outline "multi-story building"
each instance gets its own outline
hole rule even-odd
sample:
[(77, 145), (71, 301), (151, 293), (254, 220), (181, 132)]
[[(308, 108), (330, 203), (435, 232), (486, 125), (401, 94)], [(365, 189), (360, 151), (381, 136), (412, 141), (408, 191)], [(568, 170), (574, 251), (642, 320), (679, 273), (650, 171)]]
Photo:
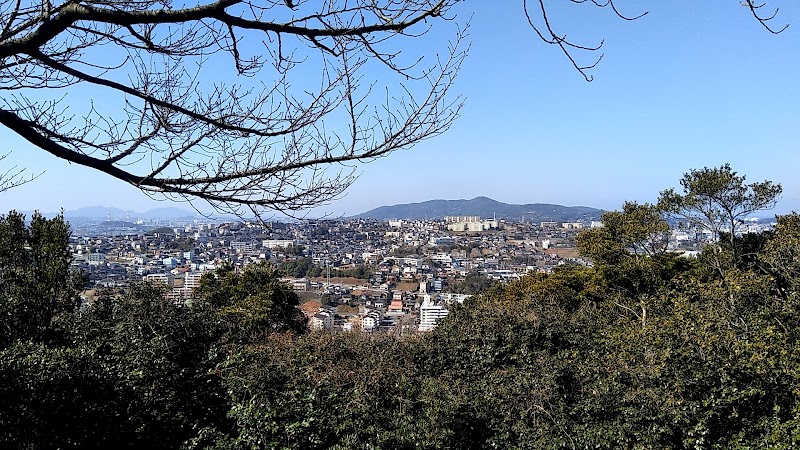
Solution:
[(284, 249), (289, 247), (296, 246), (297, 242), (298, 241), (286, 239), (271, 239), (267, 240), (262, 240), (262, 247), (272, 249), (284, 248)]
[(383, 313), (382, 309), (368, 309), (364, 315), (361, 320), (361, 331), (369, 332), (377, 330), (383, 317)]
[(334, 327), (334, 317), (329, 313), (324, 311), (320, 311), (312, 316), (310, 321), (310, 325), (311, 329), (316, 330), (328, 330)]
[(420, 322), (418, 328), (419, 332), (424, 332), (432, 330), (435, 328), (438, 322), (449, 314), (449, 312), (444, 302), (443, 301), (435, 302), (430, 295), (426, 295), (420, 308), (419, 312)]

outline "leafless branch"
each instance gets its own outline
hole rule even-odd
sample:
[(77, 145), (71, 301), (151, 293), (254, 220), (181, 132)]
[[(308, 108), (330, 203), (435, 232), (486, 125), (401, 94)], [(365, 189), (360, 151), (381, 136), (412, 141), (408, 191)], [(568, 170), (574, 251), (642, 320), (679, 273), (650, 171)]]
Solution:
[(757, 3), (752, 0), (744, 0), (741, 4), (749, 9), (754, 18), (766, 29), (771, 33), (778, 34), (787, 29), (789, 25), (785, 24), (780, 28), (772, 28), (771, 21), (776, 18), (779, 12), (779, 8), (775, 8), (771, 13), (762, 13), (761, 9), (765, 7), (767, 3)]
[[(549, 17), (546, 0), (537, 0), (538, 8), (533, 11), (529, 8), (528, 0), (523, 0), (523, 7), (528, 23), (542, 41), (548, 44), (557, 46), (570, 62), (573, 67), (582, 75), (587, 82), (591, 82), (593, 78), (589, 71), (595, 68), (603, 58), (602, 52), (588, 63), (579, 63), (575, 52), (595, 53), (601, 50), (604, 44), (602, 39), (597, 45), (584, 45), (568, 39), (566, 35), (556, 33)], [(648, 14), (647, 10), (635, 16), (623, 15), (612, 0), (608, 0), (604, 3), (597, 0), (570, 0), (574, 3), (579, 4), (589, 3), (594, 6), (601, 8), (610, 7), (614, 14), (621, 19), (628, 21), (636, 20)]]
[[(556, 32), (550, 16), (550, 6), (548, 0), (536, 0), (536, 6), (530, 8), (528, 0), (523, 0), (523, 9), (528, 23), (542, 41), (550, 45), (557, 46), (568, 59), (570, 63), (585, 80), (591, 82), (594, 78), (589, 72), (596, 67), (603, 58), (603, 53), (599, 53), (605, 43), (602, 39), (595, 45), (582, 44), (567, 38), (567, 34)], [(769, 13), (764, 13), (765, 3), (758, 3), (752, 0), (742, 0), (741, 5), (748, 8), (751, 13), (761, 25), (773, 34), (779, 34), (787, 28), (788, 24), (775, 29), (770, 22), (778, 16), (779, 8), (776, 8)], [(646, 11), (633, 15), (624, 14), (619, 8), (616, 0), (569, 0), (574, 4), (587, 4), (600, 8), (610, 8), (617, 18), (627, 21), (635, 21), (645, 16), (650, 12)], [(586, 54), (591, 55), (588, 62), (582, 62)]]
[[(20, 186), (36, 179), (41, 173), (24, 177), (25, 170), (24, 168), (20, 168), (16, 165), (6, 168), (4, 172), (0, 173), (0, 192), (2, 192)], [(9, 153), (0, 156), (0, 163), (9, 156)]]
[[(6, 1), (0, 9), (0, 89), (13, 93), (0, 99), (0, 123), (39, 148), (68, 161), (95, 169), (132, 184), (154, 196), (205, 200), (222, 212), (247, 213), (268, 209), (292, 213), (336, 198), (354, 181), (358, 163), (384, 156), (444, 132), (458, 115), (463, 101), (449, 92), (465, 54), (466, 29), (454, 26), (452, 45), (404, 56), (403, 40), (424, 38), (433, 22), (449, 22), (448, 12), (456, 0), (363, 0), (349, 1), (221, 0), (177, 8), (165, 0), (69, 0), (51, 4), (46, 0)], [(374, 81), (363, 83), (366, 70), (378, 74)]]

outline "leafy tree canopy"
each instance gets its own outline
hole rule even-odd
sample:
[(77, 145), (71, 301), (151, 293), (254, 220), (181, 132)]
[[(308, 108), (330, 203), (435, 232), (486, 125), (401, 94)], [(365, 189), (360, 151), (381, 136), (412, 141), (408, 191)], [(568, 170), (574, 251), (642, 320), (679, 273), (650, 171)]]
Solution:
[(689, 226), (712, 232), (714, 237), (718, 239), (724, 231), (727, 234), (731, 255), (727, 262), (730, 267), (737, 263), (740, 255), (734, 238), (742, 226), (744, 218), (756, 212), (773, 208), (782, 192), (782, 185), (767, 181), (746, 184), (744, 175), (737, 174), (728, 163), (716, 168), (704, 168), (686, 172), (680, 182), (683, 193), (678, 193), (673, 188), (661, 192), (658, 203), (659, 207), (683, 221)]
[(46, 338), (54, 318), (58, 315), (74, 311), (80, 303), (78, 293), (83, 284), (83, 277), (70, 271), (72, 257), (69, 245), (69, 227), (61, 215), (49, 220), (37, 212), (31, 218), (30, 223), (26, 224), (24, 215), (13, 211), (0, 217), (0, 347), (6, 346), (15, 340), (33, 339), (38, 340)]
[(279, 332), (289, 332), (300, 334), (305, 331), (307, 320), (299, 309), (299, 298), (289, 285), (280, 279), (279, 273), (265, 263), (248, 266), (238, 274), (231, 266), (226, 266), (203, 276), (200, 285), (193, 294), (194, 299), (210, 303), (217, 311), (219, 315), (228, 325), (232, 335), (244, 340), (255, 339), (257, 335)]

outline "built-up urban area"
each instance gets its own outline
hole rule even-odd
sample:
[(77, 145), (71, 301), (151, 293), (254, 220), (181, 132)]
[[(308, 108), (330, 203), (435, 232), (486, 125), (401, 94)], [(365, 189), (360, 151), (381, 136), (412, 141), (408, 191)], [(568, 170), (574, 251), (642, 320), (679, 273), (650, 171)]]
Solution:
[[(533, 223), (486, 219), (476, 216), (451, 216), (433, 220), (310, 220), (295, 222), (204, 222), (196, 220), (151, 221), (134, 223), (114, 220), (81, 225), (71, 239), (74, 268), (85, 272), (89, 278), (85, 297), (88, 301), (98, 289), (124, 287), (135, 280), (164, 284), (168, 301), (187, 302), (203, 276), (225, 264), (241, 271), (251, 264), (270, 264), (281, 272), (285, 281), (300, 297), (311, 329), (400, 333), (429, 331), (455, 305), (495, 283), (515, 280), (531, 272), (549, 272), (563, 264), (592, 264), (580, 256), (576, 248), (576, 234), (585, 228), (603, 226), (595, 221)], [(708, 232), (674, 230), (669, 239), (669, 249), (693, 255), (710, 236)], [(755, 232), (762, 226), (753, 222), (751, 228)]]

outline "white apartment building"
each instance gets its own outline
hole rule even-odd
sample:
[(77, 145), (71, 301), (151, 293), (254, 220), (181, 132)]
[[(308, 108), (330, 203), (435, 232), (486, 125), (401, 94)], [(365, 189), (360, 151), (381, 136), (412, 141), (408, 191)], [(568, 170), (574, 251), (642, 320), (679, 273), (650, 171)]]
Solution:
[(190, 296), (193, 290), (200, 286), (200, 282), (203, 272), (185, 272), (184, 277), (184, 288)]
[(444, 216), (444, 221), (447, 223), (457, 223), (476, 222), (480, 222), (481, 220), (480, 216)]
[(143, 281), (159, 284), (170, 285), (171, 283), (171, 275), (164, 273), (155, 273), (153, 274), (148, 274), (143, 277)]
[(251, 253), (254, 249), (253, 242), (235, 241), (231, 241), (230, 246), (231, 250), (240, 253)]
[(304, 292), (310, 290), (311, 286), (310, 280), (306, 278), (301, 278), (297, 279), (293, 278), (282, 278), (281, 280), (289, 284), (294, 291), (299, 291)]
[(296, 240), (282, 240), (273, 239), (269, 240), (262, 240), (262, 247), (271, 249), (282, 248), (287, 248), (291, 246), (296, 246)]
[(361, 330), (367, 332), (377, 330), (383, 317), (383, 312), (379, 309), (369, 309), (361, 319)]
[(97, 252), (99, 253), (91, 253), (87, 254), (87, 258), (86, 258), (89, 265), (91, 265), (95, 266), (104, 264), (106, 261), (106, 254), (102, 253)]
[(434, 255), (430, 256), (430, 258), (433, 262), (441, 264), (448, 265), (452, 264), (453, 260), (452, 256), (448, 254), (444, 253), (439, 253)]
[(476, 216), (464, 216), (462, 217), (452, 217), (449, 219), (468, 219), (470, 220), (451, 221), (447, 222), (447, 227), (448, 231), (465, 232), (463, 231), (475, 232), (479, 232), (498, 228), (499, 224), (498, 220), (480, 220), (480, 218)]
[(472, 296), (471, 294), (444, 293), (439, 293), (441, 294), (437, 294), (437, 297), (444, 301), (446, 304), (457, 303), (462, 304), (464, 301)]
[(430, 237), (429, 244), (433, 246), (454, 245), (456, 241), (454, 237), (446, 236), (442, 236), (438, 237)]
[(415, 257), (400, 257), (398, 258), (393, 258), (396, 262), (398, 265), (418, 268), (423, 266), (424, 260), (423, 258)]
[(435, 328), (438, 322), (450, 313), (443, 302), (436, 303), (430, 298), (432, 297), (426, 295), (424, 300), (420, 308), (420, 321), (418, 331), (423, 332), (431, 331)]

